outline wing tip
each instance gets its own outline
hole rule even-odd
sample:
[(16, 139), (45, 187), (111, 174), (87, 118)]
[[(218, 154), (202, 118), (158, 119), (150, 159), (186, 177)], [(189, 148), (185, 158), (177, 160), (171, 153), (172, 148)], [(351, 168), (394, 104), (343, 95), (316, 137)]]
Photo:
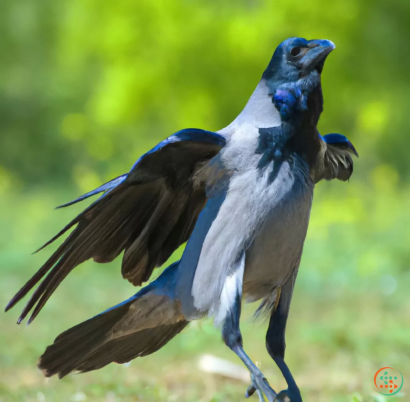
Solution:
[(24, 296), (25, 295), (21, 295), (21, 291), (23, 290), (20, 290), (7, 304), (4, 311), (7, 312), (13, 308)]
[(12, 300), (10, 300), (7, 304), (4, 310), (5, 314), (6, 313), (13, 307), (12, 302)]
[(126, 178), (128, 174), (127, 173), (122, 175), (121, 175), (105, 183), (95, 189), (88, 192), (84, 194), (73, 200), (58, 206), (54, 209), (59, 209), (67, 207), (73, 205), (100, 193), (104, 192), (105, 193), (110, 191), (114, 188), (116, 187), (123, 182)]
[(38, 313), (36, 314), (33, 313), (30, 317), (28, 321), (27, 320), (27, 325), (29, 325), (33, 322), (36, 317)]
[(353, 144), (349, 141), (348, 142), (348, 148), (358, 159), (359, 157), (359, 155)]
[(38, 369), (42, 372), (45, 377), (48, 378), (52, 377), (55, 373), (54, 373), (50, 370), (45, 367), (43, 361), (43, 354), (38, 360), (37, 365)]

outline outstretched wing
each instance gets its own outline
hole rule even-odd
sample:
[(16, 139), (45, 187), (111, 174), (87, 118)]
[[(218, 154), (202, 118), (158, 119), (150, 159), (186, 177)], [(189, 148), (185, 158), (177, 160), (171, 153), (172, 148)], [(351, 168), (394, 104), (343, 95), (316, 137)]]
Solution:
[(98, 262), (110, 262), (125, 250), (122, 263), (122, 276), (137, 286), (148, 280), (154, 268), (163, 264), (175, 250), (189, 238), (198, 217), (206, 202), (205, 183), (194, 180), (204, 164), (215, 156), (225, 144), (225, 138), (215, 133), (197, 129), (185, 129), (166, 139), (144, 155), (136, 162), (128, 174), (123, 175), (61, 207), (68, 206), (94, 195), (103, 192), (102, 196), (75, 218), (43, 247), (49, 244), (73, 227), (75, 228), (55, 252), (14, 297), (6, 307), (6, 312), (20, 300), (48, 273), (34, 292), (24, 309), (18, 321), (19, 324), (34, 307), (29, 323), (36, 317), (51, 295), (67, 275), (78, 265), (91, 258)]
[(353, 172), (353, 160), (352, 155), (358, 157), (358, 153), (352, 143), (344, 136), (340, 134), (328, 134), (322, 137), (321, 138), (322, 151), (319, 155), (318, 161), (314, 169), (314, 182), (316, 183), (323, 179), (328, 180), (338, 179), (342, 181), (347, 181), (351, 176)]

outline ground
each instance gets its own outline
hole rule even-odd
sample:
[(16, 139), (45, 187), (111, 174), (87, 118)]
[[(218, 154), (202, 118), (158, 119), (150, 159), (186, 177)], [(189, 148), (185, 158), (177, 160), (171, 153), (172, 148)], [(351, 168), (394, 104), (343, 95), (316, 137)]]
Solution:
[[(353, 262), (365, 253), (365, 235), (358, 249), (353, 234), (343, 234), (345, 229), (328, 229), (325, 237), (321, 238), (317, 217), (318, 210), (314, 210), (312, 218), (312, 230), (309, 234), (292, 304), (287, 331), (287, 347), (286, 358), (301, 389), (305, 402), (387, 402), (405, 401), (409, 392), (410, 374), (410, 340), (408, 335), (410, 320), (410, 302), (408, 295), (410, 277), (406, 272), (392, 275), (363, 271), (364, 263)], [(60, 381), (56, 378), (45, 379), (36, 367), (38, 357), (60, 332), (131, 296), (137, 290), (120, 277), (120, 261), (104, 265), (88, 262), (75, 270), (57, 290), (37, 319), (29, 326), (15, 324), (24, 302), (2, 316), (0, 322), (0, 402), (41, 402), (104, 401), (108, 402), (155, 401), (245, 401), (247, 382), (204, 372), (199, 368), (199, 361), (204, 354), (224, 359), (241, 366), (239, 359), (223, 344), (219, 330), (208, 320), (192, 323), (163, 349), (151, 356), (133, 361), (128, 365), (110, 365), (96, 372), (69, 376)], [(49, 237), (83, 206), (57, 211), (51, 211), (56, 199), (41, 192), (41, 198), (19, 198), (0, 201), (3, 211), (11, 211), (1, 216), (2, 235), (0, 302), (3, 306), (52, 251), (46, 250), (32, 256), (28, 254)], [(254, 320), (251, 315), (258, 305), (253, 304), (245, 306), (242, 322), (245, 349), (253, 360), (259, 365), (274, 389), (278, 391), (286, 385), (277, 369), (265, 350), (264, 337), (267, 326), (267, 320)], [(398, 396), (383, 397), (377, 391), (372, 380), (376, 371), (387, 365), (403, 371), (404, 387)], [(30, 221), (24, 219), (23, 209), (31, 215)], [(377, 255), (378, 249), (373, 247), (371, 255)], [(321, 213), (327, 209), (322, 205)]]

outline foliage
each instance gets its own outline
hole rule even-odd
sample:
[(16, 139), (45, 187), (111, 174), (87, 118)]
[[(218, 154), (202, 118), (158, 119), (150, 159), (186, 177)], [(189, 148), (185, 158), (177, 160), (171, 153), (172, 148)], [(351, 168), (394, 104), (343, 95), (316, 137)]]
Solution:
[(122, 0), (113, 3), (93, 0), (29, 1), (9, 2), (0, 4), (0, 29), (1, 45), (6, 55), (0, 65), (0, 129), (0, 160), (4, 172), (25, 185), (56, 181), (68, 184), (67, 173), (80, 188), (127, 170), (139, 154), (178, 129), (192, 126), (215, 130), (227, 125), (241, 109), (255, 86), (276, 45), (288, 36), (331, 38), (338, 47), (327, 63), (324, 76), (326, 108), (321, 124), (322, 132), (338, 131), (349, 135), (366, 158), (359, 164), (359, 174), (363, 179), (381, 160), (403, 175), (409, 174), (406, 147), (400, 146), (407, 131), (406, 112), (409, 104), (406, 85), (410, 59), (405, 51), (410, 28), (406, 21), (410, 6), (405, 0), (388, 2), (347, 0), (330, 5), (324, 0), (313, 2), (256, 0), (192, 1), (141, 0), (137, 2)]

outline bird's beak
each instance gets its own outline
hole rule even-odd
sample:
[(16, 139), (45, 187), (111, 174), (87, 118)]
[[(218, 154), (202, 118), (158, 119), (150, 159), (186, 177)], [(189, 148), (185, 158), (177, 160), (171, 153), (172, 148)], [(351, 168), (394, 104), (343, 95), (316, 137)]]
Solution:
[(321, 74), (323, 66), (325, 60), (329, 53), (335, 49), (334, 43), (328, 40), (312, 40), (308, 42), (308, 46), (309, 50), (305, 55), (299, 62), (300, 66), (304, 71), (309, 72), (316, 68)]

